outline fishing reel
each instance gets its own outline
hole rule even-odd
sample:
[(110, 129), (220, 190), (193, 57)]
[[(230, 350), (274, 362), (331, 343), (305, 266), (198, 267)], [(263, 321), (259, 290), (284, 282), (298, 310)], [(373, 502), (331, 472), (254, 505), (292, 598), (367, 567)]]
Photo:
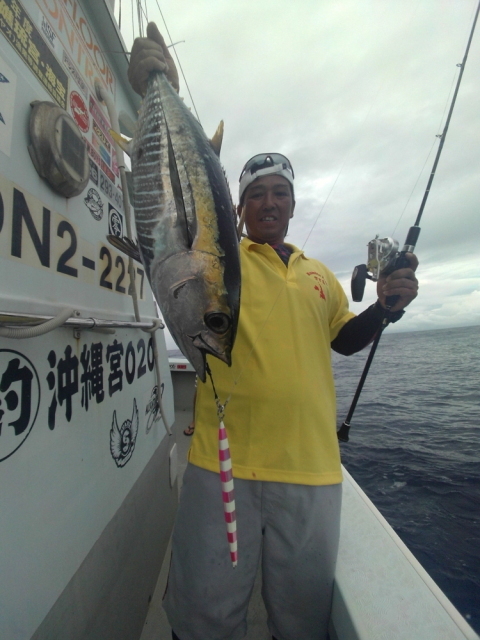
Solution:
[(395, 240), (389, 237), (381, 239), (377, 235), (375, 239), (371, 240), (368, 244), (368, 259), (367, 264), (357, 265), (354, 269), (352, 276), (351, 285), (352, 299), (356, 302), (362, 301), (367, 278), (375, 282), (379, 279), (380, 275), (394, 266), (398, 255), (399, 243)]
[[(354, 270), (352, 275), (351, 286), (352, 297), (353, 301), (358, 302), (362, 301), (367, 278), (375, 282), (379, 279), (380, 275), (384, 276), (388, 275), (397, 269), (404, 268), (409, 266), (409, 261), (406, 256), (407, 252), (413, 253), (421, 230), (417, 223), (409, 229), (405, 243), (400, 252), (398, 242), (389, 237), (381, 239), (377, 237), (368, 243), (368, 261), (366, 265), (357, 265)], [(393, 307), (399, 296), (391, 296), (386, 299), (387, 305), (387, 309)]]

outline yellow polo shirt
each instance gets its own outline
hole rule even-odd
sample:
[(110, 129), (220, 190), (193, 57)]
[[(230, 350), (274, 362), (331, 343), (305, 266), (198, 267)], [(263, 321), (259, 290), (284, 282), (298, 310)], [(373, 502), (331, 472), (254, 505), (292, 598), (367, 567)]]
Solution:
[[(217, 392), (222, 403), (231, 396), (226, 408), (224, 421), (229, 438), (234, 477), (312, 485), (338, 484), (342, 479), (339, 450), (336, 432), (336, 402), (332, 369), (330, 344), (344, 324), (355, 315), (348, 310), (348, 301), (338, 280), (322, 263), (308, 258), (295, 246), (287, 268), (271, 246), (244, 239), (240, 246), (242, 280), (241, 305), (238, 331), (232, 354), (232, 368), (215, 358), (207, 356)], [(195, 432), (188, 460), (193, 464), (211, 471), (219, 472), (217, 432), (218, 420), (211, 382), (207, 375), (206, 383), (198, 382), (195, 417)]]

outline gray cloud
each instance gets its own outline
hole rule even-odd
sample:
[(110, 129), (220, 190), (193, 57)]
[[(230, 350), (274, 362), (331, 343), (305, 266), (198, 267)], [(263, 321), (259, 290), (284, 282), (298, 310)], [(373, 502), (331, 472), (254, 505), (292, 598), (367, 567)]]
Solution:
[[(460, 0), (450, 3), (385, 0), (298, 0), (295, 4), (278, 0), (246, 0), (178, 2), (163, 0), (161, 7), (174, 41), (186, 40), (177, 48), (204, 128), (212, 135), (220, 119), (225, 119), (225, 135), (222, 156), (233, 195), (237, 199), (238, 175), (246, 159), (261, 151), (281, 151), (290, 157), (296, 173), (296, 209), (288, 240), (301, 247), (310, 233), (305, 252), (324, 262), (335, 272), (348, 292), (352, 267), (366, 260), (366, 243), (378, 233), (382, 237), (394, 233), (401, 244), (416, 216), (430, 172), (454, 82), (462, 59), (476, 6), (475, 0)], [(411, 330), (480, 323), (480, 266), (478, 245), (480, 238), (480, 88), (477, 77), (480, 66), (480, 32), (476, 32), (443, 153), (422, 222), (422, 231), (418, 245), (420, 294), (396, 330)], [(147, 0), (149, 15), (164, 30), (154, 0)], [(373, 284), (363, 303), (351, 305), (356, 312), (375, 299)], [(183, 83), (181, 93), (189, 101)]]

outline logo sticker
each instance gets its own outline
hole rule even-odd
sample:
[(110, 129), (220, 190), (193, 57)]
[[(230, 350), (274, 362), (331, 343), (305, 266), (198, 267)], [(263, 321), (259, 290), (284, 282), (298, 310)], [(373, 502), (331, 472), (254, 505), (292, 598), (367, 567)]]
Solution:
[(88, 89), (86, 84), (72, 61), (64, 50), (62, 60), (64, 65), (67, 69), (86, 98), (88, 96)]
[(123, 467), (131, 459), (134, 449), (139, 427), (139, 419), (136, 401), (134, 398), (133, 407), (132, 418), (124, 421), (120, 428), (118, 424), (115, 410), (113, 414), (112, 425), (110, 433), (110, 450), (117, 467)]
[(72, 91), (70, 95), (70, 106), (74, 120), (82, 132), (87, 133), (90, 127), (89, 114), (87, 108), (83, 99), (78, 92)]
[(93, 130), (96, 135), (104, 146), (107, 151), (110, 152), (111, 148), (111, 146), (106, 136), (94, 119), (93, 121)]
[(103, 208), (103, 203), (99, 194), (97, 190), (93, 187), (88, 190), (87, 195), (84, 199), (84, 203), (90, 211), (95, 220), (100, 221), (102, 218), (104, 213)]
[(323, 285), (325, 288), (327, 284), (324, 276), (317, 272), (313, 271), (311, 272), (307, 272), (307, 276), (312, 276), (316, 283), (313, 290), (317, 291), (321, 299), (326, 300), (326, 297), (323, 289)]
[(97, 164), (90, 158), (89, 157), (90, 173), (90, 180), (95, 183), (94, 184), (98, 186), (98, 182), (99, 170)]
[(42, 31), (46, 39), (55, 51), (55, 46), (57, 38), (56, 34), (48, 22), (42, 14), (41, 27)]
[(109, 233), (118, 237), (123, 237), (123, 217), (114, 207), (109, 204)]
[(21, 447), (30, 433), (36, 421), (40, 403), (40, 384), (37, 372), (31, 361), (22, 354), (16, 351), (4, 349), (0, 349), (0, 461), (5, 460)]
[[(148, 417), (147, 418), (146, 433), (148, 434), (153, 426), (155, 422), (159, 421), (161, 418), (159, 405), (157, 401), (157, 385), (155, 385), (152, 390), (150, 398), (146, 406), (145, 413)], [(164, 383), (161, 383), (161, 397), (163, 397), (164, 387)]]
[(99, 151), (102, 158), (107, 165), (109, 165), (111, 164), (111, 160), (110, 155), (102, 144), (100, 144), (99, 147)]

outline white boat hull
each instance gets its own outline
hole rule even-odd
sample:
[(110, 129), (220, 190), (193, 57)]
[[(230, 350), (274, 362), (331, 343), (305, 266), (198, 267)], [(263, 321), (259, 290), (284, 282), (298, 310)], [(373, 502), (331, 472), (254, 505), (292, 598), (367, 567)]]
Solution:
[[(95, 88), (98, 82), (113, 100), (124, 130), (136, 117), (139, 99), (126, 83), (127, 57), (116, 53), (124, 48), (109, 8), (104, 2), (52, 2), (45, 0), (4, 1), (0, 11), (0, 327), (28, 326), (32, 316), (53, 317), (69, 308), (79, 326), (60, 327), (43, 335), (21, 339), (0, 335), (0, 639), (5, 640), (75, 640), (98, 639), (133, 640), (139, 637), (171, 532), (178, 497), (175, 445), (155, 405), (157, 379), (152, 335), (139, 327), (152, 326), (157, 313), (141, 264), (133, 263), (141, 323), (134, 315), (127, 258), (113, 249), (106, 239), (108, 233), (127, 235), (126, 207), (115, 148), (109, 133), (110, 117)], [(33, 101), (56, 105), (82, 137), (61, 139), (62, 154), (74, 164), (87, 161), (88, 184), (80, 194), (67, 198), (36, 173), (28, 148), (32, 141), (29, 123)], [(167, 422), (174, 422), (173, 391), (162, 329), (156, 331), (163, 404)], [(92, 318), (112, 326), (108, 331), (86, 330)], [(49, 137), (56, 140), (63, 128), (60, 120)]]

